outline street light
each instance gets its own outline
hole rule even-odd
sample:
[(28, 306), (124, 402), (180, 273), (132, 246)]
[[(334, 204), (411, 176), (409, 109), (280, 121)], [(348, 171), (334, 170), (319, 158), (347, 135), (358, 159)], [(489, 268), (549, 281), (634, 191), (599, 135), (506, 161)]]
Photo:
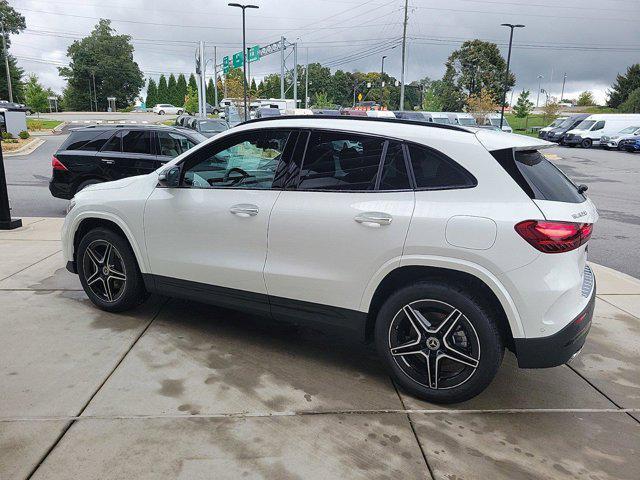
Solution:
[(544, 77), (543, 75), (539, 74), (537, 77), (539, 81), (537, 96), (536, 107), (537, 109), (539, 105), (539, 99), (541, 91), (541, 81)]
[(524, 28), (526, 25), (518, 24), (512, 24), (504, 23), (500, 25), (510, 28), (510, 33), (508, 54), (505, 77), (504, 84), (503, 95), (501, 107), (500, 128), (502, 130), (504, 119), (504, 112), (509, 79), (509, 72), (511, 53), (512, 47), (513, 33), (515, 28)]
[(247, 103), (247, 89), (246, 66), (246, 52), (247, 54), (246, 45), (246, 38), (245, 15), (245, 11), (247, 8), (258, 9), (259, 7), (255, 5), (242, 5), (238, 3), (229, 3), (228, 6), (240, 8), (242, 9), (242, 25), (243, 47), (242, 51), (243, 59), (243, 83), (244, 105), (244, 118), (245, 122), (248, 118)]
[(386, 57), (388, 56), (384, 55), (382, 56), (381, 65), (381, 75), (380, 79), (381, 83), (381, 93), (380, 102), (381, 108), (383, 105), (384, 85), (383, 77), (384, 73), (384, 62)]
[(561, 96), (560, 99), (560, 103), (562, 103), (564, 94), (565, 86), (567, 75), (565, 72), (564, 74), (562, 88)]

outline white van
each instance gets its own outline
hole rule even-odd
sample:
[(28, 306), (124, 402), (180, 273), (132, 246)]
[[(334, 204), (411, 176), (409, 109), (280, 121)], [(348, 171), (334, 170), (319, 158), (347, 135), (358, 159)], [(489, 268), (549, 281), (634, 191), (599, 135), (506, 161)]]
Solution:
[(600, 144), (601, 137), (604, 135), (608, 136), (616, 134), (627, 127), (640, 124), (640, 114), (595, 114), (588, 117), (579, 124), (575, 129), (568, 131), (564, 139), (564, 144), (571, 146), (579, 145), (584, 148), (589, 148), (592, 146)]
[[(484, 125), (496, 127), (500, 128), (500, 122), (501, 114), (497, 113), (491, 113), (484, 116)], [(506, 118), (504, 118), (502, 124), (502, 131), (510, 133), (513, 133), (513, 129), (509, 124)]]
[(452, 124), (464, 126), (477, 126), (477, 123), (474, 117), (470, 113), (456, 112), (445, 112), (449, 118)]
[(546, 127), (541, 128), (538, 132), (538, 137), (546, 140), (546, 136), (549, 131), (555, 128), (560, 126), (568, 117), (566, 116), (561, 116), (557, 118), (551, 123), (551, 124)]
[(396, 116), (392, 111), (384, 110), (368, 110), (366, 111), (367, 117), (380, 118), (396, 118)]
[(453, 124), (446, 112), (421, 112), (429, 122), (448, 125)]

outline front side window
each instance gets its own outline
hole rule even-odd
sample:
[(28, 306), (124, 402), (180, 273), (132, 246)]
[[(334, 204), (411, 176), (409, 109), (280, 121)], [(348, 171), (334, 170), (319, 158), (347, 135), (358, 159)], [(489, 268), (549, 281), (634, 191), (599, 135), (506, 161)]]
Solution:
[(144, 154), (151, 154), (151, 140), (152, 136), (151, 131), (145, 130), (131, 130), (123, 134), (122, 141), (122, 150), (127, 153)]
[(590, 130), (592, 126), (596, 123), (594, 120), (584, 120), (578, 125), (577, 125), (576, 129), (581, 130)]
[(190, 149), (195, 146), (195, 143), (183, 135), (173, 132), (159, 131), (157, 132), (160, 152), (158, 153), (163, 156), (175, 157)]
[(359, 191), (375, 189), (378, 171), (385, 141), (384, 139), (345, 132), (312, 132), (308, 144), (300, 175), (299, 189), (308, 190), (332, 190)]
[(605, 124), (605, 121), (598, 121), (596, 123), (592, 129), (592, 131), (600, 130), (604, 128)]
[(414, 145), (409, 145), (408, 149), (417, 189), (440, 189), (463, 188), (475, 186), (476, 182), (474, 178), (465, 170), (453, 161), (441, 153), (431, 149)]
[(282, 157), (290, 132), (283, 130), (254, 131), (243, 135), (221, 150), (215, 147), (212, 153), (203, 152), (198, 155), (197, 163), (187, 168), (184, 175), (184, 185), (196, 188), (231, 188), (268, 189), (272, 187), (278, 165)]

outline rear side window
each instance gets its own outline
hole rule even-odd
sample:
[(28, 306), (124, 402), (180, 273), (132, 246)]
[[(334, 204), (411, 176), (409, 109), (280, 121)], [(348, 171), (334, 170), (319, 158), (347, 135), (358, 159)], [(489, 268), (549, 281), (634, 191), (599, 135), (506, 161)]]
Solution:
[(77, 150), (84, 149), (83, 147), (102, 132), (93, 130), (88, 130), (86, 131), (75, 131), (71, 133), (65, 142), (61, 145), (60, 150)]
[(122, 131), (119, 131), (108, 140), (103, 147), (101, 151), (106, 152), (121, 152), (121, 147)]
[(431, 149), (414, 145), (409, 145), (408, 147), (417, 189), (446, 189), (474, 187), (477, 183), (474, 177), (452, 160), (441, 153)]
[(402, 144), (398, 142), (391, 141), (388, 145), (381, 175), (379, 186), (379, 190), (407, 190), (411, 188), (405, 162), (404, 154)]
[(123, 152), (141, 154), (151, 154), (151, 141), (152, 135), (151, 131), (145, 130), (132, 130), (124, 133), (122, 140), (122, 146)]
[(309, 141), (300, 175), (299, 189), (306, 190), (336, 190), (355, 191), (374, 190), (376, 186), (377, 175), (385, 142), (384, 139), (345, 132), (312, 132)]
[(527, 194), (531, 199), (545, 200), (572, 203), (582, 203), (586, 198), (579, 193), (576, 186), (554, 165), (543, 155), (538, 151), (534, 150), (513, 152), (511, 148), (491, 152), (494, 157)]

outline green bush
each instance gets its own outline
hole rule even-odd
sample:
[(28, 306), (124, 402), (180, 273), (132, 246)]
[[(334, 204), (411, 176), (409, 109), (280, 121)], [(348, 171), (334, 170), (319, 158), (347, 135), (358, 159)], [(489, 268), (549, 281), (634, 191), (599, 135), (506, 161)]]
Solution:
[(22, 131), (19, 133), (19, 137), (24, 140), (28, 139), (30, 136), (30, 134), (26, 131)]
[(10, 133), (6, 131), (3, 131), (2, 134), (2, 139), (4, 140), (8, 140), (13, 139), (13, 135)]

